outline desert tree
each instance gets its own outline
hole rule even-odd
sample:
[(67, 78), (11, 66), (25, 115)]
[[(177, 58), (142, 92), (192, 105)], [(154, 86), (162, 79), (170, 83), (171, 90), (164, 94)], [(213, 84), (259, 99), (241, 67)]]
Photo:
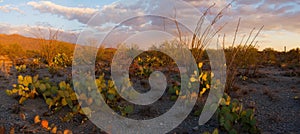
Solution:
[(59, 49), (59, 45), (58, 38), (60, 35), (61, 31), (58, 29), (55, 30), (55, 29), (48, 28), (48, 29), (38, 27), (34, 32), (31, 32), (31, 33), (35, 38), (39, 39), (40, 44), (39, 48), (40, 56), (44, 59), (47, 64), (51, 65), (53, 61), (53, 59), (56, 55)]

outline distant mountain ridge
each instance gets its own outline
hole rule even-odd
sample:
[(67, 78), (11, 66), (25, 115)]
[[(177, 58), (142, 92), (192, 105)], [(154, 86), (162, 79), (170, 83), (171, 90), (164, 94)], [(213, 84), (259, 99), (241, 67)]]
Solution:
[[(4, 46), (8, 45), (17, 44), (21, 46), (25, 50), (39, 50), (41, 47), (42, 43), (46, 41), (46, 42), (50, 42), (50, 40), (43, 40), (35, 38), (22, 36), (23, 35), (13, 34), (9, 35), (5, 34), (0, 34), (0, 45)], [(54, 40), (54, 43), (59, 44), (65, 45), (69, 47), (74, 48), (75, 44), (62, 41)]]

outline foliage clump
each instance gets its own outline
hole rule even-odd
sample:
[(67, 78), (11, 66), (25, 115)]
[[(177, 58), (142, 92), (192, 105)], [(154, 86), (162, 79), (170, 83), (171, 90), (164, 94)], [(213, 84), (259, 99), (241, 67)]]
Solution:
[(236, 99), (231, 100), (230, 96), (227, 95), (227, 94), (222, 98), (221, 103), (221, 104), (217, 112), (220, 125), (222, 128), (222, 129), (231, 134), (235, 134), (244, 132), (248, 132), (252, 134), (256, 134), (260, 132), (256, 125), (256, 120), (254, 116), (254, 109), (245, 109), (244, 111), (242, 104)]
[[(88, 88), (89, 91), (83, 91), (78, 94), (73, 91), (74, 85), (66, 82), (62, 81), (58, 83), (51, 82), (49, 78), (39, 79), (38, 75), (34, 76), (35, 77), (29, 76), (24, 76), (20, 75), (18, 78), (18, 83), (13, 85), (13, 89), (7, 90), (6, 89), (6, 93), (10, 96), (17, 96), (19, 99), (19, 104), (23, 104), (27, 99), (33, 99), (37, 97), (42, 97), (45, 101), (48, 106), (50, 113), (48, 114), (52, 114), (67, 106), (73, 111), (69, 113), (61, 120), (65, 121), (69, 121), (75, 114), (85, 114), (89, 116), (94, 112), (88, 107), (96, 102), (96, 105), (102, 105), (96, 93), (99, 91), (107, 104), (108, 104), (115, 110), (120, 111), (122, 115), (126, 115), (133, 112), (133, 105), (123, 106), (118, 105), (119, 100), (120, 102), (120, 97), (117, 93), (113, 81), (109, 80), (107, 82), (104, 78), (104, 74), (95, 81), (97, 85), (97, 91), (92, 91)], [(86, 87), (91, 87), (91, 85), (87, 85)], [(85, 88), (81, 88), (84, 90)]]

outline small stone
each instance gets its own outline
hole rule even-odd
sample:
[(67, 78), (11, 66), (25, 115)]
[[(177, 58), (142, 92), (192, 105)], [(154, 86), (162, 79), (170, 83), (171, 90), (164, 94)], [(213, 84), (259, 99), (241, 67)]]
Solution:
[(256, 104), (255, 101), (250, 101), (248, 107), (251, 108), (255, 108)]
[(0, 134), (4, 134), (5, 132), (5, 127), (4, 126), (0, 126)]
[(194, 127), (193, 128), (192, 127), (193, 131), (198, 131), (199, 130), (199, 126)]

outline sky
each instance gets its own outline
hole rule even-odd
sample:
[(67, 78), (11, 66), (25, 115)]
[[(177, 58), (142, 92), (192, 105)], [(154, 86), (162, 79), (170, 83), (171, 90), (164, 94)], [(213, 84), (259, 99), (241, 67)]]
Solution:
[[(0, 33), (7, 34), (20, 34), (25, 36), (34, 37), (38, 36), (38, 30), (43, 30), (42, 34), (48, 35), (46, 30), (61, 30), (59, 40), (76, 43), (79, 37), (87, 37), (91, 35), (105, 37), (109, 31), (119, 24), (123, 24), (110, 39), (113, 44), (116, 39), (130, 38), (124, 33), (135, 33), (150, 30), (162, 30), (158, 28), (166, 25), (157, 17), (143, 17), (127, 20), (138, 16), (142, 16), (150, 14), (166, 16), (173, 19), (176, 13), (176, 18), (189, 28), (193, 29), (201, 13), (215, 2), (215, 6), (211, 10), (206, 20), (208, 23), (212, 21), (212, 16), (214, 16), (230, 2), (229, 0), (184, 0), (184, 3), (178, 0), (123, 0), (119, 1), (111, 0), (86, 0), (82, 1), (76, 0), (54, 0), (50, 1), (24, 0), (0, 0)], [(300, 2), (297, 0), (236, 0), (230, 7), (223, 12), (223, 17), (215, 27), (216, 29), (226, 23), (224, 28), (218, 33), (221, 35), (226, 35), (226, 44), (231, 45), (232, 40), (239, 18), (241, 18), (241, 22), (236, 42), (240, 42), (244, 36), (248, 35), (253, 27), (257, 31), (261, 26), (265, 26), (257, 38), (259, 50), (271, 47), (282, 52), (285, 45), (288, 50), (293, 48), (300, 47)], [(150, 39), (146, 39), (146, 36), (133, 36), (140, 39), (147, 40), (153, 44), (153, 39), (158, 40), (159, 36), (152, 35)], [(91, 28), (99, 32), (96, 34), (86, 29)], [(174, 25), (167, 25), (167, 30), (174, 28)], [(167, 33), (166, 36), (159, 37), (170, 37)]]

